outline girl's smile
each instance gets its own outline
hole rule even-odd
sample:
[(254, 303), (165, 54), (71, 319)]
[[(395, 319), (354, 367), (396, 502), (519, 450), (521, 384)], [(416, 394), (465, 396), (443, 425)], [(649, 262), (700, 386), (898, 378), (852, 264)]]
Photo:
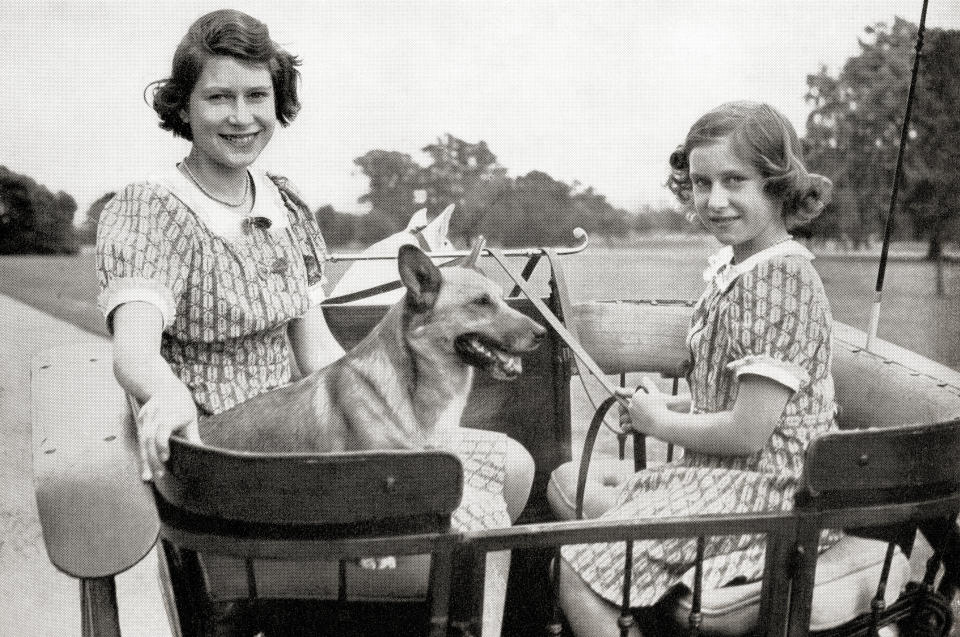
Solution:
[(782, 203), (764, 192), (764, 180), (755, 167), (738, 156), (732, 147), (728, 136), (712, 144), (694, 147), (689, 154), (691, 178), (695, 211), (707, 228), (720, 242), (733, 247), (736, 261), (741, 262), (748, 257), (789, 237), (782, 213)]
[(226, 133), (220, 135), (233, 145), (239, 148), (246, 148), (254, 140), (259, 133), (253, 132), (254, 133), (240, 134), (232, 134)]

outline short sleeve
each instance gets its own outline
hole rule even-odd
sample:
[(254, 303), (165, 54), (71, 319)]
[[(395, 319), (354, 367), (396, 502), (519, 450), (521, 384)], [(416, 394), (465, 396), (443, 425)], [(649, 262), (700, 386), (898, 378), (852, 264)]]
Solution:
[(319, 304), (326, 298), (323, 287), (326, 282), (324, 273), (329, 254), (317, 220), (297, 191), (285, 177), (269, 175), (270, 179), (276, 184), (284, 204), (290, 215), (292, 231), (299, 243), (303, 257), (307, 276), (309, 302), (311, 306)]
[(178, 303), (185, 290), (192, 249), (189, 215), (183, 210), (177, 210), (173, 196), (165, 196), (150, 184), (132, 184), (116, 195), (105, 207), (99, 220), (96, 246), (97, 271), (100, 288), (98, 306), (106, 319), (108, 327), (112, 333), (112, 313), (118, 306), (131, 301), (151, 302), (161, 313), (165, 330), (173, 325)]
[(730, 362), (726, 365), (738, 378), (746, 374), (764, 376), (780, 383), (797, 392), (825, 373), (821, 364), (824, 347), (828, 352), (830, 335), (829, 316), (821, 284), (809, 261), (800, 257), (785, 257), (771, 259), (739, 277), (730, 289)]

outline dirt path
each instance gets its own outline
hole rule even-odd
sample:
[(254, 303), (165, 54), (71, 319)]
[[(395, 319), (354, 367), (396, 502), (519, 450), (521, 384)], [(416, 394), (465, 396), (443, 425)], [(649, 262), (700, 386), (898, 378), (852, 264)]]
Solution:
[[(99, 342), (98, 337), (10, 298), (0, 296), (0, 412), (2, 439), (0, 446), (0, 592), (0, 635), (15, 637), (80, 636), (79, 587), (77, 581), (57, 571), (48, 561), (39, 526), (32, 482), (32, 448), (30, 422), (30, 361), (36, 353), (57, 345), (74, 342)], [(117, 578), (123, 634), (141, 637), (168, 637), (169, 633), (156, 576), (156, 557), (151, 554), (137, 566)]]

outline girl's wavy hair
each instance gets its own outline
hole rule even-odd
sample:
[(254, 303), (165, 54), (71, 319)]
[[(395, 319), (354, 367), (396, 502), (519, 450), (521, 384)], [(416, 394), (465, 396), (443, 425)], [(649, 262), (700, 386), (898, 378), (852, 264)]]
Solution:
[(817, 217), (831, 200), (832, 182), (826, 177), (808, 172), (801, 157), (801, 145), (796, 132), (789, 120), (774, 108), (766, 104), (742, 101), (726, 103), (708, 112), (693, 124), (683, 144), (670, 155), (669, 162), (672, 171), (666, 184), (692, 217), (693, 187), (689, 172), (689, 153), (695, 148), (715, 143), (729, 136), (732, 150), (739, 157), (751, 163), (764, 180), (764, 192), (782, 202), (784, 221), (788, 229), (805, 225)]
[(193, 138), (189, 124), (181, 120), (180, 111), (188, 109), (190, 96), (207, 60), (214, 56), (229, 56), (247, 63), (266, 65), (270, 73), (274, 90), (276, 119), (285, 127), (295, 118), (301, 107), (297, 92), (300, 73), (296, 68), (301, 62), (297, 57), (287, 52), (271, 40), (267, 25), (241, 11), (222, 9), (203, 15), (193, 23), (177, 48), (173, 60), (171, 77), (148, 84), (145, 93), (153, 87), (152, 106), (160, 118), (160, 127), (188, 140)]

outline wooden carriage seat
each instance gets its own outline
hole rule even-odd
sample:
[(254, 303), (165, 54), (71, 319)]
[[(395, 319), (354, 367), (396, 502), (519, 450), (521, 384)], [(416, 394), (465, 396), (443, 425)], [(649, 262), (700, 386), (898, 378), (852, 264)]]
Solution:
[[(846, 536), (818, 558), (811, 625), (813, 631), (834, 628), (870, 610), (870, 603), (876, 591), (887, 547), (885, 542), (851, 536)], [(739, 585), (704, 590), (701, 602), (702, 630), (705, 635), (739, 636), (747, 634), (756, 623), (760, 605), (762, 582), (757, 581)], [(595, 494), (600, 490), (604, 502), (612, 506), (620, 486), (633, 472), (633, 461), (620, 460), (610, 455), (595, 453), (591, 465), (587, 489)], [(548, 497), (559, 519), (575, 520), (575, 498), (579, 463), (574, 461), (556, 469), (548, 489)], [(885, 599), (888, 605), (894, 602), (911, 577), (909, 559), (898, 549), (891, 568)], [(691, 610), (692, 595), (688, 594), (678, 599), (674, 616), (680, 625), (685, 625)], [(603, 511), (584, 510), (585, 518), (595, 517)]]
[[(198, 551), (209, 559), (214, 555), (237, 557), (246, 576), (245, 589), (235, 597), (255, 603), (260, 598), (276, 598), (274, 592), (262, 587), (266, 579), (257, 576), (254, 563), (261, 571), (275, 561), (297, 560), (302, 571), (288, 574), (292, 578), (310, 577), (309, 564), (325, 560), (346, 565), (368, 556), (425, 554), (429, 568), (432, 635), (445, 634), (454, 549), (457, 536), (449, 533), (450, 515), (459, 504), (462, 490), (462, 468), (458, 457), (443, 451), (378, 451), (329, 454), (251, 454), (218, 449), (173, 438), (167, 471), (155, 478), (155, 495), (161, 523), (160, 536), (172, 546)], [(170, 601), (182, 618), (182, 608), (193, 614), (197, 595), (177, 595)], [(344, 590), (334, 590), (333, 599), (356, 601)], [(173, 590), (188, 582), (172, 573)]]
[[(134, 566), (151, 551), (162, 529), (152, 487), (140, 479), (140, 461), (129, 402), (113, 376), (111, 345), (96, 343), (84, 343), (58, 347), (39, 354), (32, 363), (32, 393), (35, 483), (41, 525), (50, 560), (62, 571), (83, 581), (84, 599), (115, 599), (113, 576)], [(301, 556), (286, 559), (254, 559), (249, 563), (241, 556), (216, 551), (200, 553), (201, 575), (208, 588), (203, 594), (213, 605), (248, 599), (251, 579), (256, 582), (258, 598), (282, 600), (337, 600), (341, 594), (339, 561)], [(345, 589), (347, 600), (362, 602), (408, 602), (428, 599), (431, 556), (421, 553), (409, 555), (396, 554), (396, 569), (369, 570), (352, 561), (345, 563)], [(503, 619), (506, 575), (510, 568), (510, 552), (497, 552), (487, 556), (485, 581), (471, 584), (483, 587), (483, 622), (497, 632)], [(169, 587), (172, 574), (161, 552), (161, 580)], [(176, 600), (167, 598), (168, 611), (172, 616)]]
[[(879, 340), (871, 352), (864, 351), (865, 333), (835, 322), (833, 370), (838, 408), (838, 423), (841, 429), (859, 429), (917, 423), (933, 423), (960, 417), (960, 373), (907, 350)], [(886, 542), (849, 535), (818, 557), (811, 626), (812, 631), (834, 628), (870, 610), (885, 556)], [(610, 313), (627, 311), (636, 326), (637, 308), (601, 307), (585, 304), (576, 308), (580, 319), (589, 318), (581, 324), (580, 335), (586, 347), (600, 353), (614, 353), (600, 363), (608, 372), (637, 371), (674, 372), (679, 358), (676, 349), (678, 336), (685, 333), (686, 309), (652, 306), (650, 312), (662, 345), (673, 343), (674, 347), (655, 348), (653, 365), (646, 368), (613, 341), (622, 335), (600, 334), (583, 328), (599, 313), (609, 325)], [(759, 608), (761, 582), (750, 583), (702, 591), (703, 635), (744, 635), (754, 626)], [(634, 472), (633, 460), (623, 460), (608, 454), (594, 453), (586, 489), (597, 504), (594, 510), (584, 510), (584, 518), (596, 517), (613, 505), (621, 484)], [(574, 519), (579, 460), (573, 460), (554, 470), (546, 493), (554, 514), (561, 520)], [(911, 577), (909, 559), (898, 549), (895, 554), (885, 594), (888, 605), (894, 601)], [(691, 596), (681, 597), (675, 610), (677, 620), (685, 624), (690, 612)]]

